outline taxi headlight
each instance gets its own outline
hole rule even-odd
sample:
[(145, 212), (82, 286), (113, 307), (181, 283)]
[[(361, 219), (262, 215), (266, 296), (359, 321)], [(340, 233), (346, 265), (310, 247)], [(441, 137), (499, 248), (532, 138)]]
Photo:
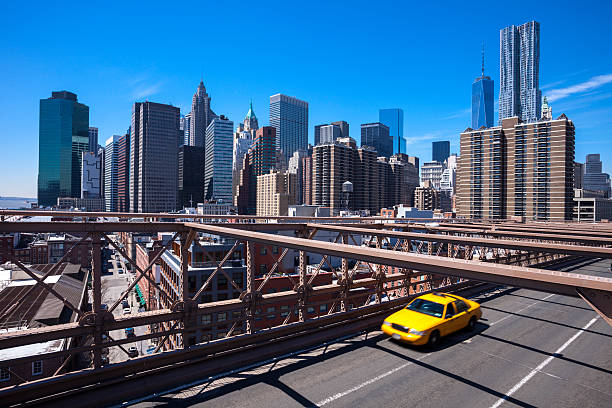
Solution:
[(391, 326), (391, 323), (385, 320), (383, 323), (384, 325)]
[(413, 334), (421, 336), (425, 335), (428, 332), (426, 331), (420, 331), (416, 330), (413, 328), (412, 327), (409, 331), (410, 334)]

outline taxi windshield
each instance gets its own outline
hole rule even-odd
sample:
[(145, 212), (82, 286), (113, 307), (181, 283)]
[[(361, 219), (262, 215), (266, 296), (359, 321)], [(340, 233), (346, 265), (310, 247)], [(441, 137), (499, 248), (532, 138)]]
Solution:
[(444, 305), (423, 299), (418, 298), (420, 299), (416, 299), (407, 306), (406, 309), (414, 311), (432, 316), (441, 318), (444, 310)]

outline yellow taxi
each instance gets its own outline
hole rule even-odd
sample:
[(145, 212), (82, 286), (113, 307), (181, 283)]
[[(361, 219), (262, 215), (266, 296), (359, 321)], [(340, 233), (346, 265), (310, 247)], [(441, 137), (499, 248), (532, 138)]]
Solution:
[(477, 321), (483, 315), (479, 304), (468, 299), (455, 295), (434, 292), (422, 295), (414, 299), (403, 309), (387, 317), (381, 327), (383, 332), (395, 339), (415, 345), (421, 345), (425, 344), (436, 345), (442, 337), (464, 328), (474, 329)]

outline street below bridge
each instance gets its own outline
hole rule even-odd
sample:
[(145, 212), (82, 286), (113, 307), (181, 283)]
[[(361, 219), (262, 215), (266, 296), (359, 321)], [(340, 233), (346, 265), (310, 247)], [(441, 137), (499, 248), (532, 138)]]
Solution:
[[(514, 406), (529, 407), (612, 407), (612, 328), (580, 299), (514, 288), (499, 288), (472, 297), (482, 305), (483, 317), (473, 332), (462, 331), (445, 338), (436, 349), (410, 347), (390, 340), (378, 330), (374, 330), (226, 375), (177, 391), (134, 404), (139, 407), (275, 407), (323, 406), (330, 407), (435, 406), (482, 407)], [(574, 272), (610, 277), (610, 261), (600, 261), (564, 269)]]

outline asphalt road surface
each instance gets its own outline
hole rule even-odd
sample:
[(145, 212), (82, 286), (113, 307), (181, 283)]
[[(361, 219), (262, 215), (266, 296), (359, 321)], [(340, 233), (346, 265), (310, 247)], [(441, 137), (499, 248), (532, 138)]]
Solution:
[[(117, 255), (117, 259), (113, 258), (110, 260), (111, 266), (108, 270), (108, 274), (102, 275), (102, 303), (105, 303), (110, 308), (119, 297), (124, 293), (133, 277), (132, 273), (128, 272), (123, 261)], [(110, 363), (114, 363), (124, 361), (129, 358), (124, 351), (117, 347), (110, 347), (108, 357)], [(145, 352), (148, 345), (148, 342), (139, 341), (124, 344), (123, 346), (126, 351), (129, 347), (135, 346), (141, 355)], [(140, 310), (133, 291), (126, 298), (131, 307), (131, 313), (136, 313)], [(117, 340), (125, 338), (125, 332), (122, 328), (121, 330), (114, 330), (109, 333), (112, 339)], [(134, 329), (136, 335), (144, 334), (147, 330), (146, 326), (137, 326)], [(113, 312), (114, 316), (119, 316), (123, 314), (123, 308), (120, 304)], [(118, 269), (122, 269), (123, 273), (118, 273)]]
[[(483, 317), (474, 332), (460, 332), (445, 338), (437, 349), (409, 347), (390, 340), (378, 330), (361, 334), (280, 360), (216, 379), (136, 404), (140, 407), (164, 406), (175, 407), (377, 407), (499, 407), (612, 407), (612, 328), (580, 299), (520, 289), (505, 288), (474, 297), (483, 307)], [(564, 269), (610, 277), (610, 261), (601, 261)]]

